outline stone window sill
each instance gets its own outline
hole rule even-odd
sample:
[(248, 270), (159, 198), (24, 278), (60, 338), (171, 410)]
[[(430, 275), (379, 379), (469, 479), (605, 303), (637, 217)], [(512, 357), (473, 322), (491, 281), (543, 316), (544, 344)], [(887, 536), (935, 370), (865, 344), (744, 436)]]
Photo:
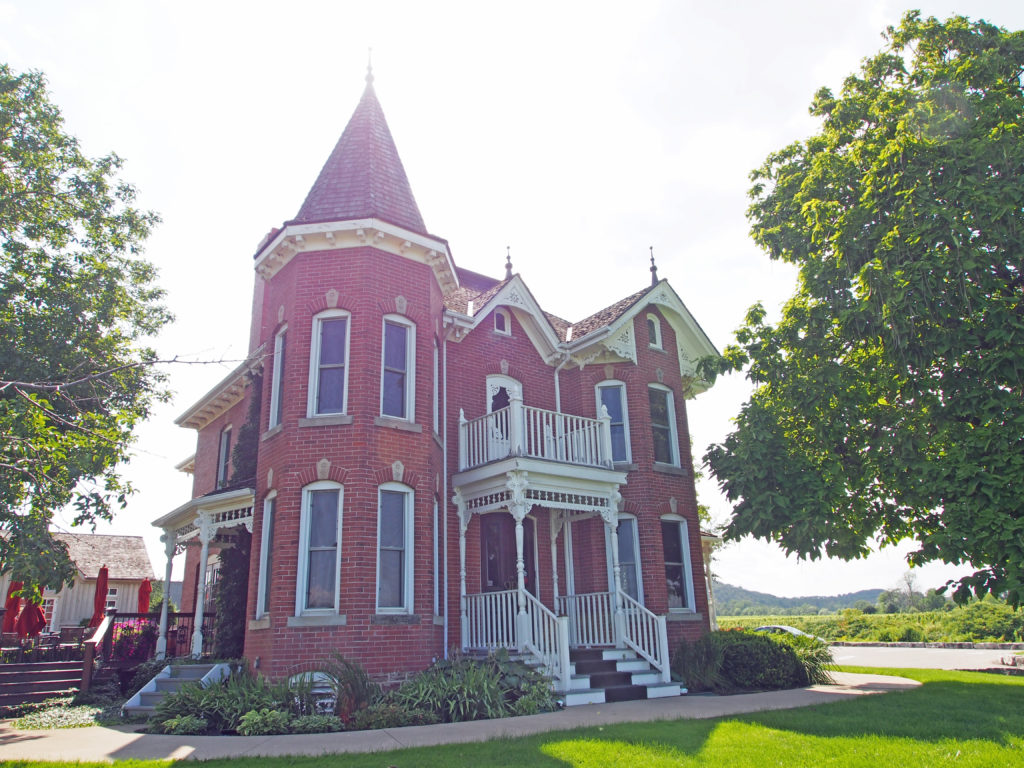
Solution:
[(348, 425), (353, 423), (353, 416), (345, 414), (338, 414), (334, 415), (316, 416), (298, 419), (298, 427), (304, 427), (327, 426)]
[(625, 472), (635, 471), (638, 467), (636, 463), (628, 462), (615, 462), (613, 465), (614, 470), (618, 471)]
[(376, 614), (371, 617), (371, 624), (378, 625), (417, 625), (421, 623), (421, 619), (419, 615), (413, 614), (399, 614)]
[(654, 462), (653, 469), (656, 472), (672, 475), (685, 476), (686, 472), (681, 467), (669, 464)]
[(250, 620), (248, 623), (248, 629), (251, 631), (265, 630), (270, 628), (270, 617), (269, 614), (256, 619)]
[(669, 622), (695, 622), (703, 620), (703, 614), (695, 612), (679, 611), (671, 611), (667, 614), (666, 621)]
[(283, 424), (279, 423), (262, 434), (261, 441), (266, 440), (274, 436), (279, 433), (283, 430)]
[(343, 626), (347, 624), (347, 619), (346, 615), (335, 615), (330, 615), (288, 616), (287, 621), (287, 627), (314, 627)]
[(398, 430), (418, 433), (422, 433), (423, 429), (421, 425), (403, 420), (390, 417), (378, 417), (374, 419), (374, 425)]

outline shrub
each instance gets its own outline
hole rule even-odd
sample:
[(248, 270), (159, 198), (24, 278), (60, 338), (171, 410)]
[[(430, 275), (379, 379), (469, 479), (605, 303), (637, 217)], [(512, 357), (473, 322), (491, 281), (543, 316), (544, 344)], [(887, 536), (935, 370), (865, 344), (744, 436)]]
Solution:
[(204, 735), (210, 732), (210, 724), (203, 718), (195, 715), (183, 714), (168, 719), (161, 724), (157, 732), (174, 735)]
[(336, 732), (343, 729), (343, 725), (341, 721), (338, 717), (332, 715), (316, 714), (307, 714), (294, 718), (291, 722), (291, 732), (297, 734), (306, 734)]
[(354, 713), (369, 706), (380, 694), (379, 686), (371, 681), (364, 668), (357, 663), (346, 659), (342, 654), (335, 652), (319, 669), (327, 678), (335, 697), (335, 713), (346, 723)]
[(435, 724), (441, 721), (439, 716), (430, 710), (406, 706), (389, 699), (385, 699), (372, 704), (367, 708), (356, 712), (350, 725), (353, 730), (364, 730)]
[(807, 676), (794, 651), (788, 646), (777, 643), (765, 635), (749, 633), (734, 633), (738, 636), (730, 639), (723, 649), (722, 674), (732, 687), (742, 690), (769, 690), (800, 687), (808, 684)]
[(722, 639), (724, 632), (710, 632), (693, 642), (682, 641), (671, 661), (671, 668), (676, 677), (681, 680), (690, 692), (719, 691), (727, 687), (721, 671), (724, 643)]
[(922, 634), (920, 630), (912, 626), (905, 626), (899, 636), (898, 640), (901, 642), (922, 642)]
[(835, 684), (829, 672), (830, 668), (834, 666), (834, 660), (830, 649), (824, 642), (812, 637), (779, 634), (768, 636), (772, 641), (785, 645), (792, 649), (803, 668), (808, 683), (813, 685), (822, 684)]
[(237, 731), (240, 735), (247, 736), (270, 735), (289, 733), (292, 728), (292, 717), (289, 712), (266, 708), (264, 709), (250, 711), (241, 716), (238, 724)]

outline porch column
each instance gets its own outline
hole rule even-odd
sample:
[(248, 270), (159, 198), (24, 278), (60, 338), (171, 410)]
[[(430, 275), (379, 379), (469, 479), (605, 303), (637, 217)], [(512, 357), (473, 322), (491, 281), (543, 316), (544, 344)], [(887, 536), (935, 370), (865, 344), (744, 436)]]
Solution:
[(165, 545), (166, 563), (164, 584), (158, 638), (156, 648), (156, 659), (161, 660), (166, 658), (170, 583), (172, 576), (172, 562), (176, 549), (177, 534), (172, 531), (165, 531), (161, 538)]
[(466, 650), (468, 646), (468, 629), (466, 578), (466, 534), (471, 514), (467, 509), (459, 488), (456, 488), (452, 500), (456, 507), (459, 520), (459, 545), (460, 567), (459, 571), (460, 587), (460, 641), (462, 650)]
[(550, 543), (552, 567), (553, 598), (556, 615), (558, 613), (559, 581), (557, 567), (557, 537), (564, 524), (564, 511), (549, 508), (550, 536)]
[(521, 470), (508, 472), (506, 486), (511, 491), (511, 498), (508, 508), (515, 522), (517, 589), (517, 645), (520, 652), (524, 651), (527, 644), (532, 643), (532, 630), (527, 608), (525, 577), (524, 533), (523, 520), (530, 508), (525, 497), (525, 491), (528, 484), (527, 473)]
[(206, 570), (209, 553), (209, 544), (213, 534), (213, 528), (208, 513), (201, 511), (197, 521), (201, 546), (199, 576), (200, 582), (197, 586), (197, 602), (194, 613), (194, 629), (192, 637), (191, 652), (192, 657), (197, 659), (201, 657), (203, 648), (203, 636), (202, 627), (206, 598)]
[(620, 648), (625, 647), (624, 639), (625, 635), (625, 621), (621, 587), (621, 574), (617, 541), (617, 528), (618, 520), (617, 513), (618, 501), (622, 497), (616, 492), (610, 501), (608, 507), (600, 513), (606, 526), (611, 554), (613, 581), (612, 585), (614, 613), (614, 630), (616, 647)]

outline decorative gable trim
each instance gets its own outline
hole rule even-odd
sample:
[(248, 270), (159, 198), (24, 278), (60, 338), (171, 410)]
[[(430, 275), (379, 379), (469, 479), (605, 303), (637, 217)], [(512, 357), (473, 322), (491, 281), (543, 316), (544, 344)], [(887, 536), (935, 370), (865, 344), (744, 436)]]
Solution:
[[(175, 424), (187, 428), (200, 430), (227, 411), (243, 399), (251, 375), (262, 368), (264, 347), (262, 345), (205, 395), (175, 420)], [(181, 471), (189, 471), (180, 466)]]
[(458, 288), (459, 283), (454, 264), (446, 242), (440, 239), (418, 234), (379, 219), (362, 219), (358, 220), (301, 224), (288, 224), (263, 245), (255, 256), (255, 270), (264, 280), (269, 280), (298, 254), (372, 246), (379, 250), (430, 266), (442, 291), (446, 295)]

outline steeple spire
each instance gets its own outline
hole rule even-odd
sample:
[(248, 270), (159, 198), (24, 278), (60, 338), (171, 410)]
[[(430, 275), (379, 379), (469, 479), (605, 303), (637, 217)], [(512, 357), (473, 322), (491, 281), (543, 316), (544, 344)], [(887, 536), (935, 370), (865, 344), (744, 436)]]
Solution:
[(659, 280), (657, 273), (657, 269), (654, 256), (653, 250), (653, 246), (650, 246), (650, 250), (651, 258), (650, 256), (651, 265), (650, 270), (652, 275), (651, 282), (652, 287), (658, 284)]
[(508, 280), (513, 276), (512, 268), (512, 264), (510, 254), (510, 246), (507, 246), (506, 263), (505, 268), (506, 270), (505, 279)]
[(364, 92), (344, 131), (324, 165), (292, 223), (309, 223), (376, 218), (421, 234), (428, 234), (373, 86), (372, 62), (368, 62)]

